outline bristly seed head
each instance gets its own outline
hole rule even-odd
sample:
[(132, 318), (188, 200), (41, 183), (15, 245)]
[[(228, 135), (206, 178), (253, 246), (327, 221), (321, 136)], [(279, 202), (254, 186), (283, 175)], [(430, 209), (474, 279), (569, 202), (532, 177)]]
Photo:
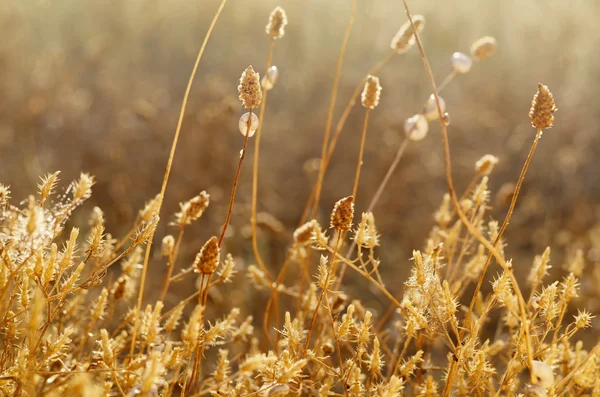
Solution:
[(553, 114), (557, 111), (552, 93), (549, 90), (547, 86), (538, 83), (538, 91), (534, 96), (529, 114), (532, 126), (539, 130), (547, 129), (552, 127), (554, 122), (554, 118)]
[(215, 271), (218, 266), (220, 258), (220, 250), (217, 237), (213, 236), (206, 242), (200, 251), (197, 255), (194, 264), (195, 272), (203, 274), (211, 274)]
[(286, 14), (283, 8), (278, 6), (271, 12), (268, 23), (266, 26), (266, 33), (274, 39), (278, 39), (283, 37), (285, 33), (285, 27), (288, 23)]
[[(415, 35), (410, 20), (403, 24), (397, 33), (392, 40), (391, 44), (391, 48), (400, 54), (407, 52), (416, 42)], [(418, 34), (420, 34), (424, 27), (425, 23), (425, 18), (421, 15), (413, 15), (412, 18), (415, 27)]]
[(351, 229), (354, 215), (354, 209), (353, 196), (348, 196), (336, 202), (333, 210), (330, 217), (330, 226), (335, 229), (339, 231), (347, 231)]
[(361, 98), (361, 102), (364, 107), (370, 109), (374, 109), (378, 104), (380, 99), (380, 95), (382, 88), (379, 82), (379, 78), (375, 76), (369, 75), (366, 80), (362, 93)]
[(260, 84), (259, 74), (253, 70), (252, 66), (249, 66), (242, 74), (240, 81), (240, 85), (238, 86), (239, 98), (242, 102), (243, 106), (248, 109), (259, 107), (262, 100), (262, 90)]
[(496, 164), (498, 164), (499, 160), (497, 157), (490, 154), (486, 154), (479, 159), (475, 164), (475, 168), (478, 173), (485, 176), (490, 174), (493, 170)]

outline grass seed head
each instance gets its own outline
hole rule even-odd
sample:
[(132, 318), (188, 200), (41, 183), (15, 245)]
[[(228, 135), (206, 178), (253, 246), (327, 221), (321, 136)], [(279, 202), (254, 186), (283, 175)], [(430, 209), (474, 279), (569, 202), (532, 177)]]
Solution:
[(547, 86), (538, 83), (538, 91), (534, 96), (529, 114), (532, 126), (539, 130), (547, 129), (552, 127), (554, 122), (554, 114), (557, 110), (553, 96)]
[(347, 231), (351, 229), (354, 215), (354, 209), (353, 196), (348, 196), (336, 202), (330, 217), (330, 226), (336, 230), (341, 231)]
[(495, 53), (497, 46), (497, 42), (495, 38), (490, 36), (484, 36), (479, 39), (472, 44), (471, 49), (471, 55), (474, 60), (480, 61), (491, 56)]
[(283, 37), (285, 33), (285, 27), (288, 23), (286, 14), (284, 9), (278, 6), (271, 12), (268, 23), (266, 26), (266, 33), (274, 39), (278, 39)]
[(203, 274), (212, 274), (216, 269), (219, 263), (220, 255), (220, 250), (217, 237), (213, 236), (206, 242), (200, 251), (197, 255), (194, 264), (195, 272)]
[(497, 157), (490, 154), (486, 154), (477, 161), (475, 165), (475, 170), (480, 174), (485, 176), (490, 175), (496, 165), (498, 164), (499, 160)]
[(361, 98), (361, 102), (364, 108), (373, 109), (379, 104), (381, 90), (382, 90), (381, 86), (379, 82), (379, 78), (375, 76), (369, 75), (366, 80), (362, 93)]
[(259, 74), (255, 72), (251, 65), (242, 73), (240, 80), (240, 84), (238, 87), (239, 98), (245, 108), (250, 109), (258, 108), (262, 100), (262, 93)]
[[(413, 27), (410, 20), (404, 23), (399, 30), (392, 40), (391, 44), (391, 48), (400, 54), (407, 52), (416, 42)], [(420, 34), (424, 28), (425, 22), (425, 18), (421, 15), (413, 15), (412, 19), (417, 32)]]

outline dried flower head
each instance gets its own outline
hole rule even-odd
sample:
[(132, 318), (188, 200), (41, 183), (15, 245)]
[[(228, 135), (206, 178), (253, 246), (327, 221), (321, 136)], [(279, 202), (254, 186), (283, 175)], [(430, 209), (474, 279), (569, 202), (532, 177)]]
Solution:
[(547, 86), (538, 83), (538, 91), (534, 96), (529, 114), (532, 126), (537, 129), (540, 130), (551, 128), (554, 122), (554, 118), (553, 114), (557, 111), (552, 93), (549, 90)]
[(41, 182), (38, 186), (40, 198), (40, 205), (44, 206), (43, 205), (47, 198), (53, 193), (55, 188), (58, 181), (58, 176), (60, 173), (60, 171), (56, 171), (55, 173), (51, 174), (49, 173), (42, 177), (41, 178)]
[(296, 229), (293, 234), (294, 241), (302, 244), (307, 243), (310, 241), (314, 228), (314, 224), (312, 221), (308, 221)]
[(195, 272), (203, 274), (212, 274), (216, 269), (219, 263), (220, 254), (220, 250), (217, 237), (213, 236), (206, 242), (200, 251), (197, 255), (194, 264)]
[(242, 74), (240, 81), (240, 85), (238, 86), (239, 98), (242, 102), (243, 106), (248, 109), (258, 108), (262, 100), (262, 93), (259, 74), (253, 70), (252, 66), (249, 66)]
[[(397, 33), (392, 40), (391, 44), (391, 48), (396, 51), (400, 54), (407, 52), (416, 42), (415, 35), (410, 20), (403, 24)], [(412, 18), (414, 25), (416, 29), (417, 33), (421, 33), (424, 27), (425, 23), (425, 18), (421, 15), (413, 15)]]
[(495, 38), (490, 36), (484, 36), (479, 39), (472, 44), (471, 49), (471, 55), (474, 60), (480, 61), (491, 56), (495, 53), (497, 46), (497, 42)]
[(285, 33), (285, 27), (288, 23), (286, 14), (284, 9), (278, 6), (271, 12), (269, 17), (269, 21), (266, 27), (266, 33), (274, 39), (278, 39), (283, 37)]
[(366, 80), (362, 93), (361, 98), (361, 102), (364, 107), (370, 109), (374, 109), (378, 105), (380, 97), (381, 90), (381, 86), (379, 82), (379, 78), (375, 76), (369, 75)]
[(210, 202), (210, 196), (206, 191), (202, 191), (196, 196), (184, 203), (180, 203), (180, 212), (176, 213), (175, 216), (176, 220), (175, 223), (179, 225), (187, 225), (201, 217), (204, 212), (208, 206)]
[(497, 157), (490, 154), (486, 154), (477, 161), (475, 165), (475, 169), (479, 174), (487, 176), (493, 171), (494, 167), (498, 164), (499, 160)]
[(330, 226), (335, 229), (339, 231), (347, 231), (351, 229), (354, 215), (354, 209), (353, 196), (348, 196), (336, 202), (334, 206), (333, 210), (330, 216)]

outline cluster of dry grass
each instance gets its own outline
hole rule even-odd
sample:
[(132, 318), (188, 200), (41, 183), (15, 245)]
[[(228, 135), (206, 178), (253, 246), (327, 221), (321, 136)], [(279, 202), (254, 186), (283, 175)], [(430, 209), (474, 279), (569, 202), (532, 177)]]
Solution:
[[(222, 2), (205, 36), (186, 90), (160, 193), (140, 210), (131, 230), (118, 238), (105, 230), (103, 211), (96, 207), (84, 215), (88, 226), (71, 227), (69, 222), (91, 196), (95, 178), (84, 173), (63, 190), (57, 172), (43, 175), (36, 194), (19, 204), (12, 201), (9, 187), (0, 184), (0, 390), (6, 395), (89, 396), (198, 396), (202, 395), (233, 396), (340, 395), (349, 396), (448, 396), (453, 395), (600, 396), (600, 344), (583, 343), (585, 334), (598, 336), (584, 300), (578, 300), (587, 258), (577, 249), (558, 280), (549, 280), (550, 247), (527, 263), (513, 263), (503, 237), (513, 215), (530, 164), (543, 133), (553, 125), (556, 108), (553, 96), (546, 85), (538, 84), (529, 113), (532, 145), (520, 175), (505, 195), (509, 210), (501, 222), (492, 218), (489, 183), (499, 159), (486, 153), (475, 165), (475, 173), (465, 192), (455, 191), (448, 134), (451, 114), (439, 93), (458, 76), (495, 54), (497, 42), (488, 35), (474, 41), (469, 55), (456, 52), (452, 57), (452, 71), (437, 87), (420, 35), (425, 27), (425, 17), (411, 14), (405, 1), (407, 20), (392, 40), (390, 52), (361, 78), (336, 124), (333, 117), (345, 54), (358, 4), (355, 0), (336, 64), (318, 170), (308, 202), (282, 263), (271, 263), (262, 256), (258, 223), (277, 228), (276, 220), (259, 217), (259, 166), (262, 133), (269, 134), (267, 113), (269, 91), (277, 89), (277, 69), (272, 65), (278, 47), (285, 43), (286, 12), (277, 6), (266, 25), (269, 48), (263, 80), (252, 66), (243, 71), (238, 89), (239, 98), (248, 112), (240, 117), (239, 128), (244, 137), (228, 204), (222, 215), (223, 226), (204, 242), (192, 264), (182, 266), (180, 254), (186, 229), (212, 210), (206, 190), (180, 205), (180, 211), (168, 218), (173, 234), (156, 233), (194, 76), (226, 1)], [(401, 288), (385, 282), (380, 257), (380, 237), (373, 212), (407, 148), (423, 139), (435, 121), (440, 125), (448, 191), (434, 215), (435, 223), (423, 248), (413, 251), (411, 275)], [(376, 74), (393, 58), (411, 51), (419, 51), (433, 93), (420, 110), (404, 122), (405, 137), (379, 186), (367, 196), (359, 191), (370, 119), (374, 118), (387, 86)], [(352, 109), (361, 114), (361, 133), (351, 190), (340, 192), (326, 225), (318, 210), (328, 168)], [(250, 234), (255, 265), (240, 266), (227, 250), (227, 233), (250, 140), (253, 146)], [(257, 322), (244, 312), (253, 307), (211, 308), (211, 295), (228, 296), (233, 280), (245, 278), (268, 299)], [(165, 298), (178, 282), (196, 277), (198, 289), (175, 305), (167, 304)], [(145, 305), (146, 279), (157, 276), (163, 280), (156, 300)], [(369, 289), (387, 304), (386, 310), (373, 310), (357, 288)], [(355, 203), (367, 209), (361, 215), (355, 214)], [(499, 266), (495, 276), (489, 266)], [(597, 289), (588, 294), (598, 299)]]

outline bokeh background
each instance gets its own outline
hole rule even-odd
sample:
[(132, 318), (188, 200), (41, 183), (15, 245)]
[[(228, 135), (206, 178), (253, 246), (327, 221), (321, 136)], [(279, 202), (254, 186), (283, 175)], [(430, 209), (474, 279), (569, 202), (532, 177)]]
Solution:
[[(26, 199), (44, 173), (62, 169), (63, 186), (83, 171), (93, 174), (98, 180), (88, 207), (96, 205), (104, 210), (109, 232), (118, 237), (130, 229), (138, 210), (159, 191), (185, 86), (197, 52), (219, 0), (3, 0), (0, 5), (0, 181), (10, 185), (15, 200)], [(534, 135), (527, 114), (538, 81), (550, 86), (558, 105), (555, 128), (545, 133), (526, 179), (522, 198), (506, 236), (517, 267), (530, 268), (533, 257), (550, 244), (554, 247), (552, 264), (556, 270), (578, 247), (585, 250), (590, 270), (600, 274), (599, 175), (596, 157), (600, 153), (598, 85), (600, 78), (600, 3), (595, 0), (503, 0), (412, 0), (412, 11), (427, 17), (422, 38), (438, 82), (451, 70), (449, 58), (454, 51), (468, 52), (471, 43), (483, 35), (495, 36), (500, 44), (494, 57), (474, 65), (471, 72), (458, 78), (443, 92), (452, 121), (450, 134), (455, 183), (464, 190), (474, 174), (474, 162), (486, 152), (498, 156), (501, 161), (491, 178), (493, 213), (502, 220), (507, 206), (493, 194), (515, 182)], [(240, 73), (251, 63), (262, 75), (269, 43), (264, 28), (271, 10), (278, 4), (286, 9), (289, 21), (285, 37), (275, 44), (274, 64), (281, 70), (278, 85), (269, 93), (260, 163), (259, 210), (271, 216), (276, 227), (261, 231), (260, 241), (271, 268), (278, 270), (316, 176), (314, 159), (319, 156), (336, 59), (351, 9), (351, 0), (229, 0), (217, 24), (194, 83), (162, 215), (163, 220), (171, 220), (180, 203), (207, 189), (213, 202), (204, 217), (187, 230), (178, 267), (187, 266), (206, 238), (218, 232), (224, 218), (243, 136), (238, 132), (238, 119), (243, 112), (236, 93)], [(375, 213), (382, 236), (382, 271), (400, 282), (408, 274), (412, 249), (421, 248), (434, 221), (432, 216), (446, 190), (439, 126), (433, 123), (426, 139), (410, 146)], [(419, 110), (431, 91), (416, 47), (403, 56), (396, 56), (379, 74), (383, 87), (381, 103), (371, 117), (357, 208), (359, 212), (377, 187), (403, 138), (402, 121)], [(343, 69), (334, 123), (355, 86), (371, 66), (389, 53), (390, 40), (406, 19), (401, 0), (360, 0)], [(364, 111), (357, 105), (350, 116), (325, 181), (320, 218), (325, 222), (334, 202), (351, 191)], [(253, 262), (248, 236), (252, 157), (247, 155), (226, 247), (242, 266)], [(154, 263), (158, 284), (163, 274), (158, 254)], [(86, 211), (78, 211), (74, 222), (86, 225)], [(156, 235), (175, 232), (164, 221)], [(587, 307), (600, 309), (598, 302), (591, 300)], [(180, 288), (168, 298), (177, 301)]]

